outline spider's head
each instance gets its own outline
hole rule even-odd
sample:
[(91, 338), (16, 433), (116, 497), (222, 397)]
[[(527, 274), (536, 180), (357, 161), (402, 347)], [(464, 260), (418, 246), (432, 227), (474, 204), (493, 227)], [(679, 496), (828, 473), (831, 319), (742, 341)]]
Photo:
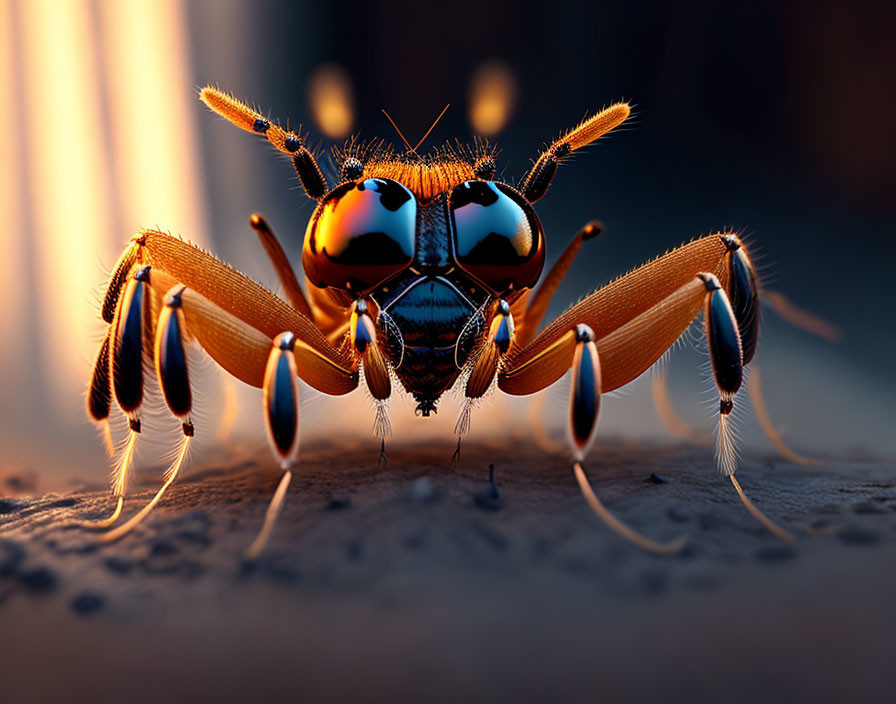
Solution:
[[(496, 296), (508, 296), (532, 287), (540, 276), (544, 262), (544, 238), (541, 224), (531, 205), (518, 189), (494, 179), (493, 154), (485, 151), (467, 156), (446, 148), (426, 157), (393, 156), (390, 152), (362, 161), (352, 154), (342, 158), (342, 182), (321, 199), (308, 224), (303, 247), (303, 266), (310, 281), (318, 287), (340, 289), (358, 297), (372, 293), (409, 269), (423, 275), (444, 275), (455, 271), (462, 290), (479, 288)], [(489, 169), (481, 168), (486, 159), (492, 162)]]

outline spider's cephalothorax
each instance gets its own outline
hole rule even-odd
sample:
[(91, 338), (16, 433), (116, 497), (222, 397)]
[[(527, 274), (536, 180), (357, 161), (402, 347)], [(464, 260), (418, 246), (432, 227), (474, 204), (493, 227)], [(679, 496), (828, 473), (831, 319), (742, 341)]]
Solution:
[(583, 243), (601, 232), (596, 222), (581, 228), (544, 277), (545, 236), (532, 205), (546, 193), (560, 163), (628, 118), (628, 104), (615, 103), (554, 139), (515, 186), (496, 179), (495, 152), (481, 141), (420, 156), (414, 147), (401, 154), (376, 144), (336, 150), (337, 178), (328, 180), (300, 134), (285, 130), (232, 96), (206, 87), (200, 97), (211, 109), (244, 130), (261, 135), (291, 160), (307, 195), (318, 203), (306, 230), (302, 252), (305, 286), (300, 285), (285, 253), (261, 215), (250, 220), (278, 273), (287, 301), (189, 243), (153, 229), (135, 234), (117, 263), (102, 306), (102, 317), (109, 325), (88, 389), (88, 412), (110, 439), (108, 419), (114, 398), (129, 420), (129, 438), (112, 474), (117, 506), (111, 518), (91, 525), (112, 525), (121, 512), (141, 417), (149, 356), (169, 409), (182, 423), (183, 441), (161, 489), (146, 507), (103, 539), (116, 540), (144, 518), (178, 474), (194, 433), (187, 345), (192, 340), (234, 377), (262, 389), (269, 444), (285, 470), (260, 533), (247, 555), (254, 558), (264, 544), (282, 502), (299, 451), (299, 379), (321, 392), (339, 396), (357, 388), (362, 378), (376, 405), (375, 433), (389, 435), (388, 405), (394, 376), (416, 400), (419, 415), (432, 414), (443, 392), (462, 385), (464, 403), (455, 431), (459, 437), (468, 431), (472, 408), (495, 386), (506, 394), (525, 395), (540, 391), (571, 371), (569, 433), (576, 479), (593, 510), (614, 530), (648, 550), (675, 553), (684, 542), (658, 543), (639, 535), (608, 514), (591, 489), (581, 464), (594, 438), (601, 394), (629, 383), (658, 361), (703, 310), (709, 352), (719, 394), (718, 463), (749, 509), (780, 537), (790, 538), (748, 502), (734, 476), (736, 456), (728, 421), (744, 372), (755, 351), (759, 324), (759, 292), (752, 264), (740, 240), (731, 233), (711, 234), (671, 251), (586, 296), (539, 332), (548, 304)]
[(535, 211), (517, 189), (500, 182), (475, 177), (475, 162), (466, 162), (447, 150), (428, 158), (396, 160), (373, 158), (359, 178), (342, 182), (321, 200), (308, 225), (303, 248), (303, 265), (309, 283), (326, 291), (336, 300), (369, 299), (378, 309), (376, 329), (388, 362), (405, 388), (418, 401), (417, 411), (426, 417), (434, 410), (439, 396), (453, 385), (485, 334), (490, 309), (499, 299), (512, 303), (537, 282), (544, 264), (544, 236)]

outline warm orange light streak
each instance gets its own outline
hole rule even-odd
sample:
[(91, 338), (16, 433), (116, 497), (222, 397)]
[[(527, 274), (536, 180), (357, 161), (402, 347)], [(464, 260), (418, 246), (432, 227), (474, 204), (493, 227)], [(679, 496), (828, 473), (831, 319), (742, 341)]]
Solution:
[(480, 66), (473, 75), (470, 94), (470, 120), (476, 132), (486, 136), (492, 136), (501, 131), (506, 124), (514, 108), (516, 100), (516, 79), (510, 67), (500, 61), (490, 61)]
[(780, 317), (792, 325), (833, 343), (842, 340), (843, 332), (839, 326), (800, 308), (793, 303), (785, 296), (778, 291), (762, 290), (762, 300), (775, 310)]
[(197, 150), (196, 121), (200, 108), (189, 71), (191, 64), (183, 4), (177, 0), (157, 0), (153, 2), (106, 2), (100, 4), (100, 31), (106, 59), (107, 91), (116, 180), (123, 232), (117, 233), (117, 240), (123, 244), (131, 234), (144, 227), (159, 227), (205, 245), (207, 241), (202, 177)]
[(701, 444), (709, 443), (710, 438), (708, 434), (692, 426), (681, 418), (675, 410), (670, 397), (668, 385), (668, 376), (666, 368), (660, 368), (654, 375), (651, 382), (652, 396), (655, 408), (660, 419), (664, 426), (670, 434), (681, 439)]
[(807, 466), (823, 464), (818, 460), (802, 456), (790, 449), (785, 443), (771, 421), (761, 389), (760, 380), (760, 372), (758, 366), (753, 365), (748, 382), (748, 392), (754, 411), (762, 429), (772, 444), (788, 459), (796, 464)]
[(100, 529), (107, 528), (115, 524), (122, 513), (124, 498), (122, 495), (117, 498), (116, 506), (111, 515), (104, 519), (76, 521), (75, 525), (86, 528), (95, 529)]
[(531, 437), (542, 451), (549, 455), (555, 455), (562, 454), (566, 449), (566, 445), (555, 441), (550, 436), (544, 416), (543, 411), (548, 395), (543, 393), (534, 396), (529, 405), (529, 427), (531, 431)]
[(175, 480), (187, 456), (192, 436), (184, 436), (176, 458), (166, 472), (164, 482), (162, 486), (148, 503), (136, 514), (123, 524), (103, 535), (102, 542), (113, 542), (124, 536), (145, 519), (162, 498), (168, 488)]
[(350, 78), (342, 69), (334, 65), (325, 65), (316, 69), (310, 77), (308, 86), (309, 100), (313, 118), (319, 130), (329, 138), (334, 140), (345, 138), (351, 131), (354, 117), (353, 94)]
[(234, 378), (222, 370), (220, 374), (221, 382), (221, 391), (223, 397), (217, 431), (217, 438), (219, 443), (225, 443), (229, 440), (237, 420), (239, 412), (239, 393), (237, 387), (237, 383)]
[[(0, 300), (4, 301), (0, 308), (0, 336), (5, 340), (21, 339), (22, 314), (24, 310), (26, 259), (22, 216), (23, 194), (21, 186), (22, 156), (20, 145), (20, 134), (14, 129), (0, 130), (0, 211), (3, 215), (2, 233), (0, 233)], [(12, 7), (10, 0), (4, 0), (0, 5), (0, 105), (12, 106), (16, 104), (16, 81), (13, 67), (16, 63), (13, 56)], [(0, 347), (0, 364), (4, 370), (12, 371), (12, 366), (18, 352), (14, 345), (5, 344)]]
[(755, 518), (766, 527), (768, 531), (780, 539), (789, 542), (794, 541), (794, 537), (788, 532), (771, 521), (765, 514), (760, 511), (746, 495), (733, 474), (732, 473), (729, 477), (737, 492), (743, 504), (751, 514)]
[(261, 530), (253, 542), (246, 551), (244, 557), (247, 562), (252, 562), (260, 555), (270, 537), (272, 531), (283, 504), (287, 491), (289, 485), (292, 479), (292, 472), (288, 470), (284, 472), (266, 512), (264, 522)]
[(14, 111), (16, 129), (24, 132), (27, 157), (30, 161), (30, 204), (38, 283), (38, 296), (44, 315), (41, 325), (46, 360), (54, 360), (45, 370), (52, 393), (50, 397), (61, 409), (78, 413), (89, 360), (96, 352), (97, 311), (91, 295), (101, 275), (97, 262), (112, 260), (109, 182), (105, 157), (105, 140), (93, 37), (89, 20), (91, 4), (88, 0), (30, 0), (17, 5), (20, 20), (21, 63), (24, 104)]

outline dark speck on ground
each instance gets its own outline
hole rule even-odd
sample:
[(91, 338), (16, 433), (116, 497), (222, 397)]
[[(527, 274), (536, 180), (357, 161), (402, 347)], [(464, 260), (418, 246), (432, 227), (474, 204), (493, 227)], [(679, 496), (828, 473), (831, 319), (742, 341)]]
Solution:
[(105, 597), (99, 594), (88, 592), (84, 592), (75, 597), (71, 602), (71, 608), (77, 613), (84, 615), (89, 615), (102, 609), (105, 605), (106, 601)]
[(325, 506), (325, 510), (332, 511), (339, 511), (344, 510), (350, 507), (351, 503), (349, 499), (345, 498), (331, 498)]
[(19, 573), (19, 579), (22, 585), (28, 590), (36, 593), (49, 592), (56, 588), (58, 580), (55, 574), (51, 570), (46, 567), (35, 567)]

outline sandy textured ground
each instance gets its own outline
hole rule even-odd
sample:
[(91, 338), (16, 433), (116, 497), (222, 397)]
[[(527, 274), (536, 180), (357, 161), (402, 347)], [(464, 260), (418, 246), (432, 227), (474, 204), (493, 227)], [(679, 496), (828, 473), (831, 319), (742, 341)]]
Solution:
[[(896, 632), (896, 466), (864, 459), (837, 458), (824, 467), (804, 469), (776, 459), (749, 457), (737, 476), (759, 506), (800, 537), (794, 545), (782, 544), (750, 519), (703, 449), (603, 441), (587, 465), (597, 491), (616, 514), (652, 537), (669, 538), (683, 532), (692, 536), (686, 553), (674, 558), (648, 556), (618, 539), (588, 512), (565, 461), (529, 447), (466, 447), (460, 467), (449, 468), (446, 447), (394, 446), (386, 469), (377, 468), (370, 449), (308, 447), (268, 551), (253, 571), (241, 567), (239, 555), (255, 534), (278, 477), (263, 449), (200, 464), (181, 480), (143, 526), (118, 544), (99, 547), (91, 533), (65, 526), (68, 519), (100, 516), (111, 506), (102, 489), (0, 501), (0, 572), (1, 696), (4, 701), (172, 701), (341, 700), (386, 701), (525, 701), (671, 700), (678, 701), (854, 701), (892, 698)], [(0, 494), (22, 496), (34, 491), (33, 477), (10, 476)], [(499, 501), (487, 497), (487, 463), (495, 461)], [(148, 475), (138, 498), (147, 500), (152, 491)]]

